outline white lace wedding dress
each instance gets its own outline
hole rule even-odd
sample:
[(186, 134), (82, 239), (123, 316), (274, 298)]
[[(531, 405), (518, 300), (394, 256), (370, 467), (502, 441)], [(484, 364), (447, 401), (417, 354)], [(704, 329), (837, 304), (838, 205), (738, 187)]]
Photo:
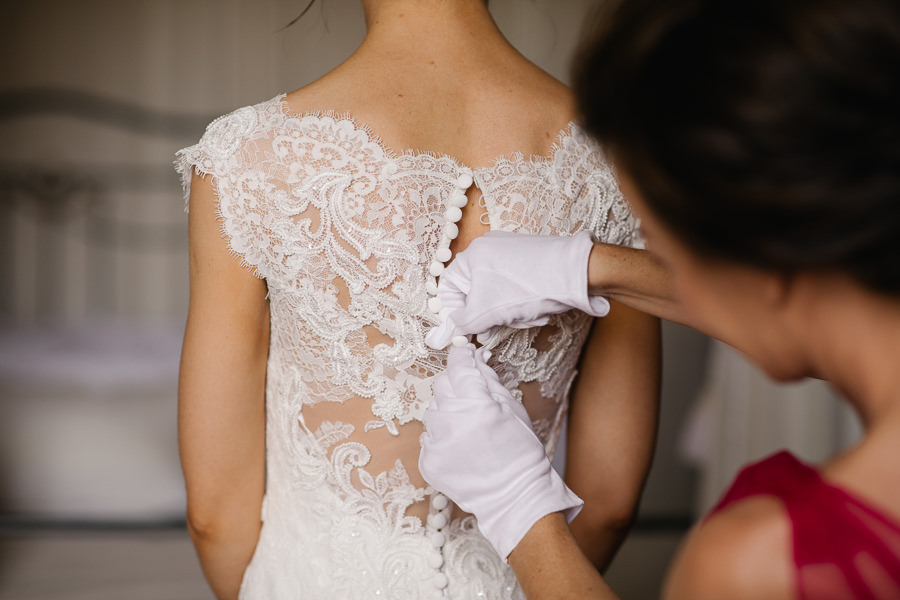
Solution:
[[(191, 171), (213, 176), (223, 233), (233, 253), (268, 284), (271, 324), (266, 390), (267, 422), (267, 478), (260, 540), (241, 587), (244, 600), (331, 599), (522, 598), (513, 573), (479, 533), (473, 517), (463, 515), (424, 483), (417, 469), (422, 414), (431, 399), (431, 379), (444, 368), (445, 354), (425, 346), (424, 334), (439, 318), (428, 308), (459, 220), (469, 186), (479, 188), (490, 229), (565, 236), (590, 228), (601, 241), (637, 245), (636, 223), (598, 149), (575, 124), (561, 132), (549, 158), (500, 157), (492, 166), (472, 169), (451, 157), (413, 151), (393, 153), (364, 126), (343, 115), (292, 113), (281, 96), (255, 106), (242, 108), (213, 122), (198, 144), (180, 151), (176, 163), (188, 194)], [(546, 327), (507, 332), (493, 350), (492, 364), (507, 387), (524, 402), (549, 453), (553, 452), (567, 406), (567, 395), (591, 319), (576, 311), (554, 317)]]

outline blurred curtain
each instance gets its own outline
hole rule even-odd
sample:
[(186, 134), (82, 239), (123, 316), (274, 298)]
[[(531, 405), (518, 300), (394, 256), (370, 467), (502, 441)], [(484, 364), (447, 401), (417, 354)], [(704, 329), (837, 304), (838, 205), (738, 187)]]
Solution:
[(690, 415), (682, 440), (683, 455), (699, 469), (698, 489), (695, 498), (696, 515), (704, 514), (716, 503), (742, 466), (767, 456), (781, 449), (789, 449), (802, 459), (814, 463), (820, 462), (857, 440), (860, 432), (857, 418), (824, 381), (811, 379), (789, 384), (775, 383), (730, 346), (714, 341), (711, 345), (705, 384)]

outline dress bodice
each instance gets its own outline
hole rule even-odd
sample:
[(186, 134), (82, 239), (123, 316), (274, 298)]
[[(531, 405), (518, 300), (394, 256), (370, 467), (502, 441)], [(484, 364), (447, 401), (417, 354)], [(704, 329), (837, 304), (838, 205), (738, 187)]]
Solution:
[[(445, 353), (424, 345), (425, 330), (439, 322), (428, 306), (450, 247), (469, 186), (477, 186), (490, 229), (546, 235), (571, 235), (588, 228), (602, 241), (637, 246), (637, 225), (596, 145), (574, 124), (562, 133), (547, 157), (505, 156), (486, 167), (470, 168), (452, 157), (414, 151), (395, 153), (348, 115), (291, 113), (282, 96), (255, 106), (242, 108), (213, 122), (198, 144), (180, 151), (177, 164), (189, 193), (191, 171), (212, 177), (223, 234), (232, 253), (267, 283), (270, 308), (270, 344), (267, 371), (267, 481), (263, 534), (244, 587), (267, 544), (286, 555), (292, 539), (318, 540), (323, 549), (313, 561), (330, 557), (311, 578), (336, 577), (343, 591), (327, 597), (362, 597), (355, 594), (376, 584), (402, 598), (397, 590), (410, 583), (382, 579), (385, 562), (402, 555), (400, 573), (428, 558), (412, 558), (419, 541), (438, 534), (451, 538), (437, 547), (445, 558), (457, 551), (458, 560), (425, 569), (448, 574), (477, 555), (491, 555), (470, 521), (445, 522), (416, 468), (422, 415), (431, 398), (431, 381), (444, 367)], [(504, 384), (524, 403), (549, 454), (553, 452), (567, 406), (567, 396), (591, 319), (573, 310), (553, 317), (546, 327), (504, 331), (493, 349), (492, 364)], [(367, 549), (372, 582), (358, 574), (362, 539), (378, 546)], [(509, 579), (508, 568), (495, 555), (489, 560), (501, 582)]]

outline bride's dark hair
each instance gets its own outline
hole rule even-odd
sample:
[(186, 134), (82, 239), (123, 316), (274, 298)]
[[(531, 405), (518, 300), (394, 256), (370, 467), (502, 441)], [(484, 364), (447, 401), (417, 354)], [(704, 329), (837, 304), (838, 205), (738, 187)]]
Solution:
[(848, 273), (870, 288), (892, 294), (900, 293), (900, 1), (886, 0), (613, 0), (581, 53), (573, 78), (586, 129), (599, 139), (637, 187), (651, 211), (685, 243), (699, 252), (781, 271), (830, 270)]

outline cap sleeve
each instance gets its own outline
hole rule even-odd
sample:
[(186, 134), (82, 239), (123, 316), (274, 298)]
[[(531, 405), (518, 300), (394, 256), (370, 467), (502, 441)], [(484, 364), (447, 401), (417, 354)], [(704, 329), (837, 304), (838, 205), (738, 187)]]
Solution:
[(639, 249), (644, 249), (644, 240), (640, 230), (640, 222), (620, 190), (615, 172), (599, 145), (581, 128), (576, 126), (569, 141), (579, 150), (572, 150), (569, 154), (583, 157), (576, 162), (574, 169), (578, 174), (573, 180), (584, 182), (590, 208), (589, 228), (597, 241)]
[(190, 188), (193, 171), (202, 176), (211, 175), (216, 180), (231, 173), (239, 166), (240, 158), (238, 152), (243, 142), (256, 130), (259, 123), (256, 107), (244, 107), (214, 120), (208, 125), (204, 134), (197, 144), (184, 148), (176, 153), (175, 169), (181, 175), (186, 211), (189, 205)]
[(265, 138), (265, 133), (260, 126), (257, 107), (244, 107), (211, 122), (197, 144), (184, 148), (176, 153), (175, 168), (181, 177), (186, 212), (189, 208), (192, 174), (210, 177), (216, 199), (216, 213), (221, 223), (222, 233), (228, 244), (229, 250), (259, 277), (266, 277), (264, 248), (268, 246), (270, 234), (262, 225), (265, 207), (253, 197), (247, 194), (247, 181), (254, 178), (253, 148), (259, 145), (260, 133)]
[(608, 164), (601, 162), (590, 176), (589, 186), (594, 197), (594, 208), (591, 229), (596, 239), (601, 242), (639, 249), (644, 249), (645, 243), (640, 230), (640, 220), (635, 216), (631, 207), (621, 192), (614, 172)]

